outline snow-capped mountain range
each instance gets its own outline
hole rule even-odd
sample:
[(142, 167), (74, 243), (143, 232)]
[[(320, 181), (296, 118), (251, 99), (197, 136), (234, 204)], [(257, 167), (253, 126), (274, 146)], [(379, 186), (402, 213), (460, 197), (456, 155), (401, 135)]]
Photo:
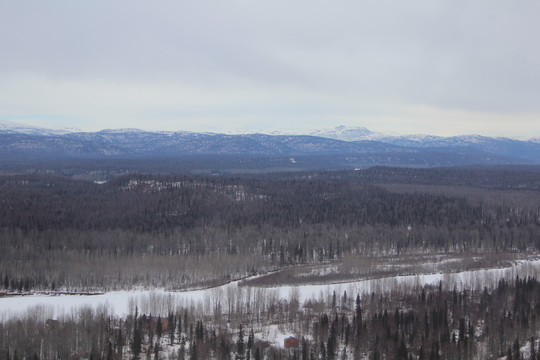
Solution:
[(540, 164), (540, 142), (537, 138), (526, 141), (501, 137), (495, 138), (476, 135), (445, 137), (426, 135), (411, 135), (407, 136), (391, 135), (374, 132), (362, 127), (349, 127), (341, 126), (333, 129), (309, 131), (305, 134), (263, 133), (250, 133), (232, 134), (159, 131), (147, 131), (136, 129), (121, 129), (92, 132), (79, 131), (75, 129), (45, 129), (5, 121), (0, 123), (0, 158), (5, 159), (68, 159), (87, 158), (97, 159), (104, 158), (168, 158), (192, 155), (290, 156), (359, 155), (371, 154), (371, 165), (387, 165), (390, 157), (400, 155), (391, 162), (392, 165), (415, 166), (425, 166), (479, 164)]

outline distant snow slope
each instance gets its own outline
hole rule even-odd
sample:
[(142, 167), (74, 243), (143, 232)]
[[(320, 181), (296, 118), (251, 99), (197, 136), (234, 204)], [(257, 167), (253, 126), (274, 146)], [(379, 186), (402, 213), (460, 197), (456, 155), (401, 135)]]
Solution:
[(16, 134), (39, 135), (62, 135), (74, 132), (81, 131), (73, 128), (68, 128), (54, 129), (38, 127), (11, 121), (0, 121), (0, 133), (9, 134)]

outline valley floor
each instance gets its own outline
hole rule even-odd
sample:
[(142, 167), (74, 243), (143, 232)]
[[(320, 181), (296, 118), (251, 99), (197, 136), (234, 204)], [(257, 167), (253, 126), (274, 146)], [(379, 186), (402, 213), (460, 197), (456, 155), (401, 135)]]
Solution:
[(341, 264), (314, 265), (289, 268), (264, 275), (256, 275), (215, 287), (188, 291), (173, 291), (162, 288), (104, 292), (105, 293), (25, 292), (5, 292), (0, 300), (0, 319), (7, 319), (20, 316), (36, 308), (48, 318), (56, 318), (72, 312), (83, 307), (89, 307), (94, 309), (105, 308), (113, 315), (122, 317), (133, 313), (135, 305), (144, 313), (164, 316), (179, 307), (194, 306), (200, 309), (202, 314), (213, 314), (215, 302), (232, 303), (250, 298), (257, 301), (269, 298), (276, 300), (289, 300), (293, 297), (302, 304), (311, 301), (319, 301), (328, 302), (333, 293), (340, 294), (365, 295), (387, 293), (406, 293), (423, 286), (441, 286), (446, 290), (468, 290), (477, 292), (494, 289), (502, 279), (510, 282), (518, 276), (522, 278), (540, 278), (540, 254), (496, 253), (498, 254), (478, 254), (474, 256), (452, 256), (448, 255), (387, 257), (376, 259), (380, 264), (372, 266), (374, 259), (366, 257), (356, 261), (368, 262), (375, 270), (352, 279), (353, 273), (340, 273)]

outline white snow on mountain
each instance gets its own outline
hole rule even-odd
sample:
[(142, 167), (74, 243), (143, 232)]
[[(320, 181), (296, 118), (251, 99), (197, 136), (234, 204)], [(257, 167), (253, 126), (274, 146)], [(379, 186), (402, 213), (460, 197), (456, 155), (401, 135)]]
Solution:
[(534, 143), (540, 143), (540, 138), (531, 139), (496, 137), (489, 137), (476, 134), (468, 135), (451, 136), (447, 137), (424, 134), (409, 134), (405, 135), (387, 134), (379, 132), (373, 132), (364, 127), (355, 127), (339, 126), (332, 129), (313, 130), (308, 133), (311, 135), (345, 141), (377, 141), (402, 146), (427, 147), (435, 147), (466, 146), (484, 144), (491, 141), (496, 140), (500, 142), (519, 141)]
[(364, 127), (355, 127), (339, 126), (332, 129), (327, 129), (313, 130), (309, 132), (309, 135), (317, 136), (339, 140), (348, 141), (376, 141), (389, 136), (379, 132), (373, 132), (368, 129)]
[(73, 128), (59, 128), (57, 129), (38, 127), (11, 121), (0, 121), (0, 133), (9, 134), (16, 134), (39, 135), (45, 135), (49, 136), (54, 135), (62, 135), (75, 132), (80, 132), (81, 130)]
[[(509, 140), (505, 138), (494, 138), (477, 135), (468, 135), (445, 137), (423, 134), (398, 135), (389, 133), (375, 132), (363, 127), (338, 126), (334, 128), (315, 129), (307, 131), (256, 130), (234, 130), (222, 132), (199, 132), (197, 133), (189, 131), (148, 131), (135, 128), (105, 129), (95, 132), (89, 132), (74, 128), (47, 128), (10, 121), (0, 121), (0, 133), (7, 134), (16, 134), (39, 135), (49, 136), (54, 135), (64, 135), (72, 133), (82, 133), (108, 135), (129, 134), (159, 134), (163, 135), (196, 134), (214, 135), (218, 134), (233, 135), (249, 135), (258, 134), (288, 136), (306, 135), (326, 138), (351, 142), (356, 141), (378, 141), (391, 144), (405, 146), (452, 146), (469, 144), (479, 144), (491, 140)], [(518, 140), (532, 143), (540, 143), (540, 138), (534, 138), (530, 139), (520, 139)]]

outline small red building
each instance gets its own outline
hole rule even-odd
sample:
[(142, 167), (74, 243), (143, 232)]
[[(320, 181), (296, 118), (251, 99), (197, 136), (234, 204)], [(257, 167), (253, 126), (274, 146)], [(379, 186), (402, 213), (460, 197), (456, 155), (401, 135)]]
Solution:
[(287, 348), (295, 348), (299, 347), (299, 340), (296, 338), (292, 336), (291, 336), (284, 339), (284, 347)]
[(162, 332), (166, 332), (168, 329), (168, 318), (155, 317), (153, 316), (148, 318), (149, 326), (151, 326), (152, 329), (157, 331), (157, 326), (160, 321), (161, 323)]

